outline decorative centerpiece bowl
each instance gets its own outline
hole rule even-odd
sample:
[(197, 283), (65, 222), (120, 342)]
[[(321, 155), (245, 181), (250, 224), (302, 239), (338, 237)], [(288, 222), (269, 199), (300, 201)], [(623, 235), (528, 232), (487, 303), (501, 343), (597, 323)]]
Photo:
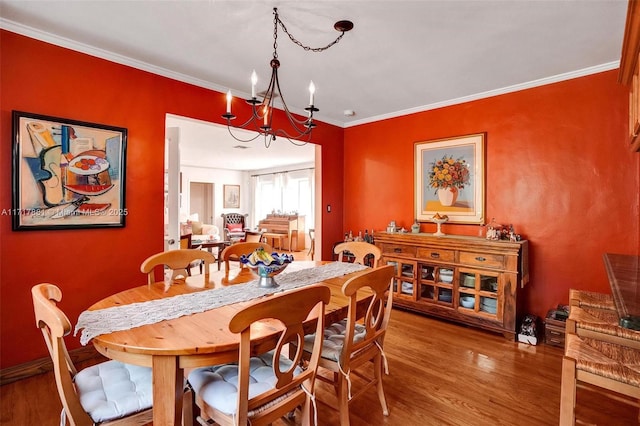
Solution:
[(441, 224), (447, 222), (448, 220), (449, 219), (447, 215), (440, 215), (439, 213), (435, 213), (437, 214), (433, 216), (431, 220), (437, 224), (437, 229), (436, 233), (433, 234), (436, 236), (442, 236), (446, 235), (441, 231)]
[(255, 251), (248, 255), (242, 255), (240, 258), (240, 262), (246, 265), (257, 273), (259, 277), (258, 287), (269, 288), (277, 287), (278, 285), (274, 278), (274, 277), (280, 273), (294, 260), (292, 255), (273, 253), (270, 254), (262, 248), (255, 249)]

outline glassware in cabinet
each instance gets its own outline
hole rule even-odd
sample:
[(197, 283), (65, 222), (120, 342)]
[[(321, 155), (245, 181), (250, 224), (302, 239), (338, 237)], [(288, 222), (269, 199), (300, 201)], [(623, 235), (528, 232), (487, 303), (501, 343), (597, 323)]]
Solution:
[(398, 259), (386, 260), (387, 265), (390, 265), (394, 266), (395, 274), (393, 289), (394, 293), (398, 296), (408, 298), (415, 299), (414, 294), (416, 278), (415, 276), (416, 266), (416, 262), (406, 262)]
[(453, 290), (449, 288), (438, 287), (437, 289), (438, 295), (437, 300), (444, 303), (448, 304), (452, 304), (453, 298)]
[(429, 264), (419, 263), (418, 266), (419, 279), (418, 281), (419, 291), (418, 298), (419, 300), (433, 302), (435, 299), (435, 274), (436, 266)]

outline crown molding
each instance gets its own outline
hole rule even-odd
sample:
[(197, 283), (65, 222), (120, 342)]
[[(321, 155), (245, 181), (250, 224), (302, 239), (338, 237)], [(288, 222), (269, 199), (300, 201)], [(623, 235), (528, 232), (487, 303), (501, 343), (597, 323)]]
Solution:
[(483, 92), (463, 97), (452, 99), (394, 112), (366, 118), (345, 123), (344, 127), (346, 128), (411, 114), (464, 103), (537, 87), (581, 77), (611, 70), (619, 67), (619, 61), (615, 61), (595, 66), (586, 68), (557, 75), (501, 88)]
[[(176, 80), (222, 93), (226, 93), (228, 88), (200, 79), (179, 73), (122, 55), (98, 48), (17, 23), (0, 17), (0, 28), (52, 44), (124, 65)], [(346, 128), (440, 108), (537, 87), (619, 68), (620, 60), (586, 68), (514, 85), (457, 98), (361, 119), (347, 122), (343, 122), (319, 117), (320, 121), (342, 128)], [(293, 110), (296, 114), (303, 115), (307, 113), (303, 110)], [(249, 98), (248, 94), (239, 92), (239, 96)]]

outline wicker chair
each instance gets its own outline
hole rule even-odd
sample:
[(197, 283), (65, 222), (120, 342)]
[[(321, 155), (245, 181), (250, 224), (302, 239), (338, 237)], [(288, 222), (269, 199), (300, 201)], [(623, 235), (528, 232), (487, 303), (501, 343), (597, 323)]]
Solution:
[[(640, 397), (640, 332), (619, 326), (619, 317), (610, 295), (581, 291), (571, 289), (570, 294), (570, 312), (566, 322), (565, 351), (563, 358), (560, 411), (560, 426), (575, 425), (576, 387), (586, 384), (596, 389), (611, 391), (606, 395), (640, 408), (638, 401)], [(621, 398), (618, 394), (624, 395), (629, 398)]]
[[(608, 390), (615, 393), (607, 395), (628, 403), (639, 408), (640, 390), (640, 350), (595, 339), (582, 338), (577, 335), (568, 333), (565, 342), (565, 354), (563, 358), (560, 409), (560, 426), (574, 425), (576, 421), (575, 415), (576, 389), (579, 384)], [(617, 394), (625, 395), (630, 398), (620, 398)]]
[(569, 316), (566, 322), (566, 334), (575, 334), (584, 338), (591, 338), (631, 347), (640, 350), (640, 332), (619, 326), (619, 317), (616, 311), (607, 309), (588, 307), (571, 306)]
[(570, 289), (569, 299), (570, 305), (582, 307), (586, 306), (603, 309), (615, 310), (615, 304), (612, 296), (607, 294), (573, 289)]

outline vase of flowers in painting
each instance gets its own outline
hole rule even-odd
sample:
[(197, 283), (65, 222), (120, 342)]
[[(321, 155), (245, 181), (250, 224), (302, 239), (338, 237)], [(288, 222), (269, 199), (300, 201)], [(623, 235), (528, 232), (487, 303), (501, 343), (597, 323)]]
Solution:
[(458, 196), (458, 189), (455, 187), (450, 187), (446, 188), (439, 188), (437, 191), (439, 201), (442, 206), (452, 206), (456, 203)]
[(434, 189), (439, 201), (442, 206), (450, 207), (455, 205), (460, 191), (465, 185), (469, 183), (470, 175), (468, 163), (462, 157), (455, 159), (451, 156), (445, 154), (442, 159), (434, 161), (431, 165), (431, 169), (429, 173), (429, 178), (430, 186)]

